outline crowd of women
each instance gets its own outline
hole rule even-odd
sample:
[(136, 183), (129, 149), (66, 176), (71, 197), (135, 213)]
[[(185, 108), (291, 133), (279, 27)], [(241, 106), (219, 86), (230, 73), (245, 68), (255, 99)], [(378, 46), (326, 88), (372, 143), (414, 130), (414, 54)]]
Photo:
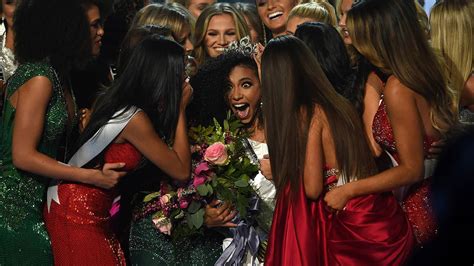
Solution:
[[(115, 1), (112, 9), (100, 0), (2, 0), (4, 27), (0, 45), (0, 65), (3, 78), (0, 129), (0, 265), (392, 265), (402, 265), (422, 261), (423, 251), (436, 252), (436, 241), (447, 240), (449, 208), (457, 201), (447, 196), (447, 183), (473, 176), (471, 149), (465, 152), (462, 144), (454, 154), (450, 143), (463, 135), (464, 148), (473, 146), (470, 125), (474, 123), (474, 2), (467, 0), (439, 0), (431, 10), (429, 18), (417, 0), (342, 0), (337, 2), (286, 0), (258, 0), (254, 3), (216, 3), (212, 0), (189, 0), (164, 3), (149, 1)], [(258, 239), (257, 253), (249, 244), (238, 246), (224, 231), (237, 227), (235, 205), (217, 200), (206, 203), (203, 234), (176, 238), (161, 233), (155, 226), (152, 215), (131, 215), (141, 211), (139, 203), (147, 193), (160, 190), (161, 180), (190, 181), (192, 169), (188, 127), (224, 121), (229, 110), (241, 123), (246, 132), (249, 153), (258, 159), (260, 171), (248, 182), (261, 203), (253, 225)], [(445, 158), (457, 157), (458, 176), (450, 177)], [(460, 214), (456, 228), (469, 228)]]

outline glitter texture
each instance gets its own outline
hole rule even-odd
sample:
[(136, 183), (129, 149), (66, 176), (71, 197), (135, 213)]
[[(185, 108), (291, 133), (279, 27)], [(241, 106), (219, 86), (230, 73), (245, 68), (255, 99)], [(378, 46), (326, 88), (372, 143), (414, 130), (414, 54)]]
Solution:
[[(411, 186), (407, 196), (401, 203), (402, 206), (412, 226), (416, 238), (419, 244), (422, 245), (432, 239), (436, 234), (437, 228), (430, 200), (430, 184), (431, 178), (428, 178)], [(386, 150), (399, 162), (393, 131), (388, 117), (384, 101), (382, 100), (373, 122), (373, 135), (378, 144), (382, 146), (382, 148)], [(424, 147), (425, 159), (433, 140), (425, 135), (424, 140)]]
[[(42, 210), (48, 179), (19, 170), (12, 163), (12, 138), (15, 115), (15, 109), (7, 100), (4, 107), (2, 120), (0, 156), (0, 264), (52, 265), (52, 256), (50, 248), (50, 242), (43, 223)], [(45, 114), (43, 134), (37, 147), (38, 151), (56, 159), (59, 144), (66, 129), (67, 113), (65, 98), (53, 68), (46, 62), (27, 63), (20, 66), (10, 80), (6, 89), (7, 99), (13, 95), (24, 83), (36, 76), (45, 76), (53, 82), (53, 92)]]

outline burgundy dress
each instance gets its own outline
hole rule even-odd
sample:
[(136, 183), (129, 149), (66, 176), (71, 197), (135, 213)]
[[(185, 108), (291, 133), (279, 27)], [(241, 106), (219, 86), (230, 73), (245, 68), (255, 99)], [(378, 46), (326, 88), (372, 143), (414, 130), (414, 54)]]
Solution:
[(268, 244), (265, 264), (272, 265), (403, 265), (411, 253), (414, 247), (414, 238), (412, 230), (404, 213), (394, 196), (390, 193), (372, 194), (355, 198), (348, 201), (345, 210), (336, 214), (330, 211), (323, 199), (325, 193), (334, 187), (337, 182), (337, 169), (325, 170), (325, 189), (317, 201), (307, 200), (302, 183), (295, 193), (288, 185), (278, 197)]
[[(406, 196), (402, 201), (401, 204), (406, 213), (411, 224), (418, 243), (422, 245), (433, 239), (437, 230), (437, 226), (430, 202), (430, 186), (431, 178), (427, 178), (422, 181), (412, 185)], [(373, 134), (376, 141), (381, 147), (392, 155), (397, 162), (399, 162), (399, 157), (396, 148), (393, 132), (387, 113), (385, 104), (382, 98), (382, 100), (373, 122)], [(435, 139), (425, 136), (423, 145), (424, 147), (425, 159), (428, 154), (428, 150)]]
[[(111, 230), (109, 222), (110, 218), (109, 211), (118, 192), (114, 189), (108, 190), (85, 184), (63, 182), (58, 186), (59, 204), (52, 202), (49, 213), (46, 206), (44, 212), (44, 218), (51, 241), (55, 265), (125, 265), (125, 257), (118, 241)], [(129, 143), (112, 143), (103, 154), (105, 163), (125, 162), (124, 171), (131, 171), (137, 167), (142, 157), (141, 153)]]

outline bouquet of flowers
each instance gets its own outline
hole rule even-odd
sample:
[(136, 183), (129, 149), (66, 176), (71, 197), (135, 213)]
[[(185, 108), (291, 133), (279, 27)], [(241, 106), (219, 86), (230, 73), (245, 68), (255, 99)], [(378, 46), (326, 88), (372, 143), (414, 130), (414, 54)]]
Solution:
[(250, 158), (246, 147), (242, 140), (246, 137), (245, 131), (241, 129), (240, 121), (228, 115), (227, 119), (223, 121), (223, 127), (214, 118), (214, 125), (207, 127), (200, 126), (190, 128), (189, 133), (191, 144), (193, 170), (190, 182), (184, 185), (177, 185), (162, 181), (160, 191), (147, 194), (143, 200), (143, 209), (133, 218), (137, 219), (153, 213), (152, 219), (156, 227), (160, 232), (178, 237), (200, 233), (202, 229), (205, 205), (211, 201), (216, 199), (226, 202), (230, 202), (235, 206), (241, 217), (245, 217), (252, 195), (253, 191), (249, 184), (250, 178), (258, 172), (258, 166)]

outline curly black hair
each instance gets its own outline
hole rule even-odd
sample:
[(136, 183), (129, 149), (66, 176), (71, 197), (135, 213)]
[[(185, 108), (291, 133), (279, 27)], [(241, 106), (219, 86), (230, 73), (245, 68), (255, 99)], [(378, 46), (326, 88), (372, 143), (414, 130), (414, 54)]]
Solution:
[[(210, 125), (215, 117), (221, 123), (226, 117), (227, 113), (230, 109), (228, 104), (227, 95), (229, 91), (229, 76), (231, 71), (237, 66), (244, 66), (252, 69), (258, 78), (257, 66), (254, 60), (248, 53), (244, 53), (236, 50), (231, 50), (215, 58), (209, 58), (199, 69), (195, 76), (191, 78), (191, 84), (194, 90), (193, 100), (187, 109), (188, 121), (191, 126), (202, 125)], [(259, 121), (263, 121), (261, 118)]]
[(89, 24), (84, 9), (78, 0), (30, 0), (28, 1), (20, 1), (14, 16), (15, 46), (15, 58), (19, 63), (36, 62), (48, 60), (63, 79), (67, 75), (74, 65), (80, 66), (86, 63), (91, 57), (91, 45)]

